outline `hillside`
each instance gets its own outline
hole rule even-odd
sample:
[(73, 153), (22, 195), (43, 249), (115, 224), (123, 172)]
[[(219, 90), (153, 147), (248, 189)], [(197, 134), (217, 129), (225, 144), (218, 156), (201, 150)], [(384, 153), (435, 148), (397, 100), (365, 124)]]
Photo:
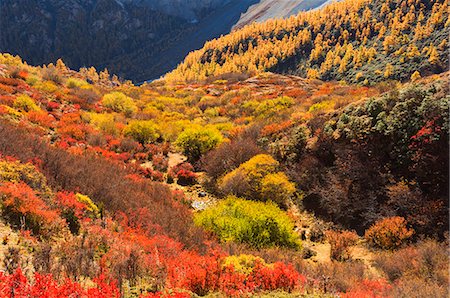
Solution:
[[(156, 78), (173, 69), (190, 51), (202, 47), (205, 41), (229, 32), (240, 16), (255, 0), (235, 1), (148, 1), (85, 0), (79, 1), (29, 0), (11, 1), (0, 1), (0, 26), (4, 29), (0, 35), (0, 51), (20, 55), (33, 64), (53, 63), (62, 57), (74, 70), (84, 66), (93, 66), (100, 70), (106, 68), (121, 77), (139, 82)], [(170, 57), (170, 63), (158, 64), (163, 59)], [(221, 22), (209, 24), (212, 16)]]
[(385, 82), (369, 87), (266, 73), (241, 81), (218, 80), (210, 83), (171, 85), (161, 81), (139, 87), (114, 81), (105, 73), (71, 71), (59, 60), (56, 66), (32, 67), (7, 54), (0, 57), (0, 186), (2, 249), (3, 258), (0, 288), (12, 290), (9, 281), (20, 280), (12, 289), (16, 294), (36, 296), (45, 284), (46, 293), (82, 293), (90, 297), (147, 297), (243, 296), (322, 297), (350, 297), (414, 295), (418, 297), (446, 297), (448, 280), (445, 234), (448, 226), (448, 72), (405, 83)]
[[(156, 1), (126, 0), (84, 0), (80, 1), (28, 0), (13, 1), (7, 0), (0, 2), (0, 25), (3, 29), (0, 35), (0, 52), (6, 52), (21, 56), (29, 62), (37, 65), (54, 62), (61, 57), (73, 70), (92, 65), (99, 70), (106, 68), (120, 77), (138, 82), (156, 79), (175, 68), (190, 51), (201, 48), (206, 41), (230, 32), (251, 5), (258, 4), (258, 0), (200, 1), (176, 0)], [(291, 13), (284, 10), (259, 12), (257, 17), (246, 13), (245, 21), (257, 21), (271, 17), (284, 17)], [(304, 1), (302, 5), (313, 6), (315, 2)]]
[(263, 0), (258, 3), (251, 6), (249, 8), (241, 17), (234, 27), (234, 29), (241, 28), (254, 22), (260, 23), (274, 18), (278, 18), (278, 19), (290, 17), (292, 15), (296, 15), (301, 11), (305, 11), (319, 7), (327, 3), (327, 0), (319, 0), (315, 1), (307, 0)]
[[(120, 78), (113, 70), (98, 71), (91, 65), (74, 70), (62, 59), (41, 66), (15, 55), (0, 52), (0, 298), (52, 298), (75, 297), (92, 298), (411, 298), (449, 298), (449, 183), (450, 75), (447, 52), (448, 0), (345, 0), (286, 18), (251, 24), (205, 44), (204, 48), (190, 53), (175, 70), (162, 78), (137, 84)], [(46, 60), (60, 46), (80, 61), (79, 50), (95, 60), (104, 57), (101, 50), (111, 51), (110, 69), (124, 69), (137, 77), (173, 66), (184, 51), (234, 25), (248, 7), (251, 18), (262, 19), (273, 14), (288, 14), (307, 2), (256, 1), (130, 0), (0, 1), (0, 24), (29, 24), (23, 33), (19, 27), (0, 35), (37, 58)], [(36, 34), (47, 41), (40, 44)]]
[(328, 5), (320, 10), (304, 12), (285, 20), (273, 20), (260, 24), (250, 25), (223, 37), (208, 42), (201, 50), (190, 53), (177, 69), (165, 77), (169, 80), (195, 81), (230, 73), (246, 73), (250, 75), (266, 71), (295, 75), (326, 80), (343, 80), (354, 83), (362, 83), (366, 85), (388, 79), (407, 81), (413, 74), (417, 77), (440, 72), (448, 68), (447, 41), (447, 29), (449, 24), (448, 11), (443, 8), (448, 6), (448, 1), (416, 1), (412, 6), (407, 0), (384, 1), (348, 0)]

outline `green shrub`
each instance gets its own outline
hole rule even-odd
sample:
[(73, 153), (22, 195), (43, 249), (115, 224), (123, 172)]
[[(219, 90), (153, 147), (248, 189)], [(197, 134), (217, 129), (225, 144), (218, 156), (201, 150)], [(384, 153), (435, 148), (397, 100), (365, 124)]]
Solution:
[(81, 87), (89, 85), (85, 80), (83, 80), (75, 78), (69, 78), (66, 83), (68, 88), (74, 89), (75, 88), (81, 88)]
[(197, 127), (199, 128), (189, 128), (182, 132), (178, 137), (175, 143), (177, 147), (179, 147), (187, 157), (190, 163), (195, 163), (200, 159), (202, 155), (208, 152), (216, 147), (223, 141), (223, 137), (219, 131), (215, 129), (209, 128)]
[(287, 247), (296, 249), (300, 249), (300, 241), (298, 236), (294, 231), (294, 224), (288, 216), (273, 203), (254, 202), (234, 197), (229, 197), (215, 206), (195, 215), (195, 224), (203, 227), (207, 230), (216, 234), (222, 242), (227, 242), (231, 241), (239, 243), (244, 243), (256, 248), (279, 246)]
[(137, 111), (137, 107), (133, 99), (120, 92), (114, 92), (104, 95), (102, 102), (104, 106), (109, 108), (116, 112), (121, 113), (125, 113), (125, 115), (129, 116), (135, 112)]
[(157, 125), (150, 121), (132, 120), (127, 126), (124, 131), (125, 135), (131, 137), (140, 143), (145, 144), (155, 142), (160, 136)]

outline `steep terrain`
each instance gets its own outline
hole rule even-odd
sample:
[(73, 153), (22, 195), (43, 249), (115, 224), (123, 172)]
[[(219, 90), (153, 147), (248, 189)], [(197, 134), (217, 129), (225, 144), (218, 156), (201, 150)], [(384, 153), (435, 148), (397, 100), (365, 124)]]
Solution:
[(272, 20), (259, 24), (252, 24), (223, 37), (210, 41), (200, 50), (190, 53), (174, 72), (167, 76), (168, 80), (195, 81), (230, 73), (246, 73), (251, 75), (259, 72), (270, 71), (326, 80), (344, 80), (354, 83), (370, 84), (388, 79), (404, 81), (409, 80), (413, 74), (415, 78), (448, 69), (448, 28), (450, 24), (447, 11), (448, 0), (424, 1), (417, 0), (412, 7), (407, 0), (348, 0), (327, 5), (323, 9), (300, 13), (295, 17), (284, 20)]
[(77, 69), (83, 66), (94, 66), (99, 69), (107, 68), (121, 77), (138, 81), (156, 78), (175, 67), (190, 51), (201, 47), (206, 40), (228, 33), (239, 17), (255, 0), (235, 1), (147, 1), (85, 0), (79, 1), (29, 0), (11, 1), (0, 1), (0, 25), (3, 29), (0, 35), (0, 51), (18, 54), (35, 64), (54, 62), (59, 58), (63, 58), (69, 66)]
[(286, 18), (292, 15), (295, 15), (301, 11), (305, 11), (316, 8), (323, 5), (329, 1), (327, 0), (262, 0), (258, 3), (253, 5), (243, 14), (238, 22), (234, 27), (236, 29), (241, 28), (254, 22), (263, 22), (269, 19), (276, 18)]
[[(84, 0), (80, 1), (70, 0), (66, 1), (44, 0), (23, 0), (17, 1), (5, 0), (0, 2), (0, 25), (3, 29), (0, 34), (0, 51), (18, 54), (34, 64), (40, 64), (54, 62), (61, 57), (71, 67), (77, 69), (83, 66), (93, 66), (100, 70), (106, 67), (112, 72), (124, 78), (139, 82), (155, 79), (176, 67), (190, 51), (201, 48), (206, 41), (228, 33), (236, 23), (265, 20), (269, 17), (285, 17), (301, 9), (306, 9), (316, 5), (316, 1), (303, 1), (294, 7), (285, 3), (282, 10), (265, 10), (269, 6), (276, 8), (280, 7), (278, 1), (269, 2), (254, 0), (206, 0), (202, 1), (180, 0), (151, 1), (147, 0)], [(262, 12), (260, 6), (240, 18), (252, 4), (265, 5)], [(259, 12), (254, 16), (254, 10)]]

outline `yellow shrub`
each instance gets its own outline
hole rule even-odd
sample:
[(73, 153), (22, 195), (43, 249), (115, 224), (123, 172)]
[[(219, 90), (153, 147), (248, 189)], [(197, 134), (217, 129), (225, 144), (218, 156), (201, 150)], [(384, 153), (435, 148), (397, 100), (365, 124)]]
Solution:
[(81, 203), (85, 204), (88, 211), (91, 212), (94, 217), (97, 218), (100, 216), (100, 211), (99, 209), (92, 201), (88, 196), (78, 193), (75, 195), (77, 200)]
[(264, 266), (266, 266), (267, 265), (265, 261), (260, 257), (252, 255), (242, 254), (240, 255), (234, 255), (226, 257), (223, 262), (223, 267), (229, 267), (231, 264), (237, 273), (238, 272), (242, 274), (249, 275), (253, 270), (256, 264), (258, 263)]
[(58, 89), (58, 87), (54, 82), (50, 81), (46, 81), (42, 82), (36, 83), (34, 87), (37, 89), (50, 93), (53, 93), (57, 91)]
[(137, 107), (133, 99), (120, 92), (114, 92), (104, 95), (102, 102), (104, 106), (109, 108), (116, 112), (120, 113), (124, 113), (125, 115), (130, 116), (137, 111)]
[(274, 158), (266, 154), (260, 154), (255, 156), (248, 161), (240, 165), (238, 168), (227, 174), (219, 181), (219, 187), (222, 192), (226, 194), (231, 194), (251, 199), (263, 201), (271, 201), (275, 202), (281, 206), (285, 206), (286, 202), (295, 193), (295, 186), (284, 173), (278, 172), (279, 164)]
[(20, 95), (15, 99), (14, 104), (13, 103), (14, 108), (27, 112), (34, 111), (39, 111), (40, 109), (32, 98), (27, 95)]

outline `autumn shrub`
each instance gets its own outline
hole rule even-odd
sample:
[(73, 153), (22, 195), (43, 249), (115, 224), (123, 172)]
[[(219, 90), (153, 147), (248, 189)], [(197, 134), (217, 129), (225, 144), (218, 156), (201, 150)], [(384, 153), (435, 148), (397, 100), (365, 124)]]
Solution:
[(141, 144), (146, 144), (154, 142), (160, 137), (159, 130), (158, 126), (152, 121), (133, 120), (125, 127), (124, 132), (125, 135), (131, 137), (135, 140)]
[(258, 104), (255, 110), (255, 115), (256, 115), (261, 118), (265, 119), (277, 116), (280, 116), (281, 112), (282, 112), (286, 110), (294, 104), (294, 102), (292, 98), (285, 96), (274, 99), (266, 100)]
[(255, 156), (231, 172), (227, 174), (220, 180), (219, 187), (224, 194), (231, 194), (249, 199), (264, 201), (272, 201), (283, 207), (287, 204), (288, 200), (294, 193), (296, 189), (294, 185), (283, 172), (278, 172), (279, 163), (269, 155), (261, 154)]
[(19, 95), (15, 100), (13, 106), (18, 109), (26, 112), (35, 111), (39, 111), (40, 109), (32, 98), (26, 95)]
[(312, 287), (321, 289), (324, 292), (346, 292), (353, 288), (367, 278), (366, 273), (366, 266), (364, 263), (357, 261), (350, 261), (348, 262), (335, 262), (319, 263), (312, 266), (307, 266), (303, 265), (303, 269), (299, 271), (309, 277), (307, 278), (313, 282), (314, 286)]
[(64, 280), (64, 282), (59, 283), (50, 275), (44, 275), (37, 273), (35, 273), (32, 280), (27, 278), (19, 267), (13, 274), (7, 275), (0, 271), (0, 296), (5, 298), (24, 297), (31, 297), (42, 298), (47, 297), (51, 298), (64, 297), (69, 297), (104, 298), (120, 298), (120, 293), (114, 282), (108, 283), (103, 275), (93, 280), (95, 286), (86, 289), (79, 284), (69, 279)]
[(48, 67), (42, 71), (42, 78), (45, 80), (53, 82), (57, 84), (61, 84), (62, 82), (62, 78), (58, 71), (55, 67)]
[(238, 139), (223, 143), (213, 150), (204, 155), (201, 160), (201, 168), (206, 171), (207, 175), (212, 179), (214, 183), (223, 175), (239, 167), (240, 165), (249, 160), (256, 155), (263, 152), (256, 144), (256, 142), (249, 138), (240, 138)]
[(22, 226), (33, 231), (34, 234), (40, 234), (45, 235), (50, 229), (53, 223), (59, 219), (58, 215), (55, 211), (50, 209), (42, 199), (37, 196), (33, 189), (23, 182), (16, 183), (7, 182), (0, 186), (0, 193), (2, 210), (2, 214), (9, 219), (10, 223), (18, 227)]
[(202, 155), (208, 152), (218, 146), (223, 140), (221, 133), (217, 129), (207, 128), (198, 127), (196, 128), (189, 128), (182, 132), (178, 137), (175, 143), (176, 146), (180, 148), (187, 157), (190, 163), (196, 163), (200, 159)]
[(242, 255), (233, 255), (226, 257), (223, 261), (222, 267), (226, 267), (233, 266), (234, 270), (239, 273), (247, 275), (250, 274), (258, 263), (265, 266), (267, 265), (265, 261), (260, 257), (252, 255), (244, 254), (240, 254)]
[(170, 169), (169, 168), (168, 177), (173, 180), (177, 178), (177, 183), (181, 185), (192, 185), (196, 183), (197, 176), (194, 171), (194, 167), (189, 163), (185, 162), (174, 166)]
[(46, 128), (52, 128), (54, 125), (55, 118), (51, 116), (44, 111), (40, 110), (41, 111), (32, 111), (28, 112), (27, 117), (28, 118), (30, 122), (40, 125)]
[(390, 282), (394, 283), (401, 279), (415, 279), (428, 280), (444, 287), (448, 284), (449, 279), (448, 264), (448, 255), (446, 251), (447, 247), (445, 243), (440, 243), (433, 240), (425, 240), (414, 245), (403, 248), (396, 251), (383, 251), (376, 255), (374, 262), (375, 267), (383, 271)]
[(4, 159), (0, 159), (0, 181), (16, 183), (23, 182), (32, 188), (42, 193), (50, 194), (50, 190), (47, 185), (47, 180), (45, 176), (31, 163), (22, 163), (18, 160), (10, 159), (6, 158)]
[(325, 232), (326, 237), (331, 246), (331, 259), (339, 261), (345, 261), (351, 258), (349, 248), (357, 243), (358, 237), (356, 233), (349, 231), (336, 231), (330, 230)]
[(244, 243), (256, 248), (276, 246), (282, 246), (296, 249), (300, 249), (300, 241), (298, 235), (293, 231), (294, 227), (293, 223), (289, 217), (273, 203), (254, 202), (236, 198), (237, 197), (229, 197), (213, 207), (195, 215), (195, 223), (218, 236), (221, 241), (226, 242), (232, 241), (239, 243)]
[(105, 107), (109, 108), (116, 112), (120, 113), (124, 113), (125, 115), (129, 116), (137, 111), (137, 108), (135, 103), (133, 99), (120, 92), (113, 92), (103, 96), (102, 103)]
[(71, 89), (70, 94), (75, 98), (79, 98), (78, 104), (84, 109), (91, 109), (95, 103), (96, 104), (101, 99), (99, 94), (95, 91), (91, 89), (81, 88), (73, 88), (75, 89)]
[(423, 297), (444, 298), (449, 297), (450, 294), (448, 284), (444, 284), (438, 283), (432, 280), (412, 277), (407, 277), (399, 280), (394, 284), (390, 293), (391, 297), (407, 298), (412, 297)]
[(365, 238), (371, 246), (379, 248), (384, 249), (390, 250), (398, 248), (402, 245), (414, 234), (414, 230), (408, 228), (407, 223), (405, 219), (401, 217), (392, 217), (388, 218), (385, 218), (378, 221), (367, 230), (365, 234)]
[[(386, 297), (391, 297), (391, 291), (392, 286), (387, 283), (386, 281), (381, 279), (382, 280), (365, 280), (359, 283), (354, 286), (348, 291), (346, 293), (342, 293), (339, 297), (348, 298), (360, 298), (381, 297), (379, 298)], [(397, 297), (399, 296), (394, 296)]]
[[(96, 205), (103, 205), (108, 212), (126, 211), (129, 216), (135, 209), (144, 208), (149, 212), (139, 214), (136, 218), (130, 216), (130, 220), (138, 223), (149, 233), (155, 233), (155, 226), (169, 236), (192, 247), (204, 247), (205, 234), (192, 223), (191, 213), (187, 206), (172, 199), (173, 195), (169, 187), (160, 183), (148, 181), (135, 182), (125, 177), (131, 172), (122, 165), (91, 154), (73, 156), (62, 149), (56, 148), (41, 140), (33, 133), (22, 127), (17, 127), (7, 121), (0, 119), (0, 152), (14, 156), (22, 161), (27, 161), (38, 156), (42, 161), (41, 168), (50, 185), (70, 191), (83, 193), (93, 199)], [(73, 169), (84, 169), (77, 171)], [(161, 216), (155, 214), (166, 214)]]
[(117, 124), (117, 120), (113, 114), (112, 114), (87, 113), (89, 114), (84, 114), (83, 116), (85, 119), (86, 117), (90, 124), (91, 124), (102, 132), (109, 135), (114, 136), (118, 136), (121, 132)]
[(89, 84), (84, 80), (79, 79), (75, 78), (69, 78), (66, 82), (67, 87), (72, 89), (76, 88), (80, 88), (87, 85)]
[(158, 171), (164, 172), (167, 170), (168, 166), (168, 159), (162, 154), (156, 154), (151, 157), (153, 169), (154, 169)]

